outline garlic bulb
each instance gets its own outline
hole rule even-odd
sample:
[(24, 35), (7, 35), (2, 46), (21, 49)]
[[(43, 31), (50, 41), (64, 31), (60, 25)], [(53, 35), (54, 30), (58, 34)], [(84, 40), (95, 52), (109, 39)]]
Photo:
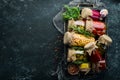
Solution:
[(93, 51), (97, 48), (99, 47), (96, 46), (96, 42), (91, 42), (87, 44), (84, 46), (84, 50), (85, 48), (87, 53), (88, 51), (88, 53), (91, 57), (92, 51)]
[(94, 28), (93, 27), (93, 21), (91, 20), (89, 21), (88, 19), (86, 22), (86, 31), (92, 32)]
[(108, 10), (107, 9), (103, 9), (100, 11), (101, 17), (106, 17), (108, 14)]
[(112, 39), (107, 35), (103, 34), (105, 35), (100, 36), (98, 40), (98, 43), (101, 43), (106, 45), (107, 46), (111, 44), (112, 43)]
[(68, 62), (73, 61), (75, 61), (76, 60), (75, 51), (74, 49), (68, 49), (68, 53), (67, 60)]
[(90, 16), (92, 16), (92, 10), (89, 8), (83, 8), (81, 14), (82, 18), (86, 18)]
[(72, 34), (70, 32), (66, 32), (64, 35), (64, 41), (63, 39), (64, 44), (68, 44), (71, 43), (72, 38)]

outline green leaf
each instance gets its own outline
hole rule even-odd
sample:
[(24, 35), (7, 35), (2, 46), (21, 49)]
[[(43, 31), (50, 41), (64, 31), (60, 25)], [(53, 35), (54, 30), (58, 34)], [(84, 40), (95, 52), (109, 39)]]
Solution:
[(84, 50), (84, 48), (83, 47), (73, 46), (72, 48), (76, 50)]
[(85, 30), (86, 29), (81, 29), (80, 27), (72, 26), (71, 28), (76, 32), (80, 34), (82, 34), (86, 36), (87, 37), (94, 37), (94, 34)]
[(62, 14), (64, 19), (67, 20), (74, 19), (78, 19), (80, 15), (80, 9), (77, 7), (69, 7), (68, 5), (64, 5), (64, 8), (67, 10)]

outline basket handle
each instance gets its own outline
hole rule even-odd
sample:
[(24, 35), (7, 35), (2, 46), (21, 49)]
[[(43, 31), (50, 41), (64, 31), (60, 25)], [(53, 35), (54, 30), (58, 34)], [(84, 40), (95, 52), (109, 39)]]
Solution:
[(79, 3), (78, 6), (83, 7), (94, 7), (94, 4), (86, 3)]

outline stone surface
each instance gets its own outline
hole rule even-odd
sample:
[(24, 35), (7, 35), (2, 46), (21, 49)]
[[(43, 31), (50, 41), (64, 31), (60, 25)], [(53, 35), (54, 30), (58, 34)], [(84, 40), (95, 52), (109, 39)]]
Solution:
[[(71, 0), (0, 0), (0, 80), (57, 80), (56, 76), (52, 77), (52, 73), (56, 70), (57, 65), (61, 59), (63, 57), (59, 57), (57, 56), (62, 56), (63, 51), (62, 36), (54, 27), (52, 23), (52, 18), (60, 11), (64, 4), (66, 4)], [(119, 69), (120, 63), (120, 35), (120, 30), (119, 32), (120, 27), (119, 22), (120, 24), (120, 15), (119, 17), (120, 11), (120, 1), (118, 0), (103, 0), (103, 1), (106, 5), (109, 11), (108, 28), (108, 32), (111, 37), (113, 40), (113, 42), (108, 52), (108, 71), (101, 75), (97, 78), (93, 80), (119, 80), (120, 78), (120, 67)]]

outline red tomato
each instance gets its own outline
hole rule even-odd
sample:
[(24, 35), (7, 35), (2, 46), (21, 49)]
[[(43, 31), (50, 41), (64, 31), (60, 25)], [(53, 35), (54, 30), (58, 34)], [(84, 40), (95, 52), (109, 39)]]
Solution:
[(99, 21), (94, 21), (93, 24), (94, 29), (93, 32), (94, 35), (100, 35), (98, 36), (105, 34), (106, 30), (106, 27), (104, 23)]
[(97, 31), (94, 29), (92, 33), (95, 35), (97, 35)]
[(97, 31), (97, 35), (99, 35), (99, 36), (104, 34), (105, 33), (101, 31)]
[(102, 22), (98, 21), (94, 21), (93, 23), (93, 27), (96, 29), (104, 29), (105, 28), (105, 24)]

